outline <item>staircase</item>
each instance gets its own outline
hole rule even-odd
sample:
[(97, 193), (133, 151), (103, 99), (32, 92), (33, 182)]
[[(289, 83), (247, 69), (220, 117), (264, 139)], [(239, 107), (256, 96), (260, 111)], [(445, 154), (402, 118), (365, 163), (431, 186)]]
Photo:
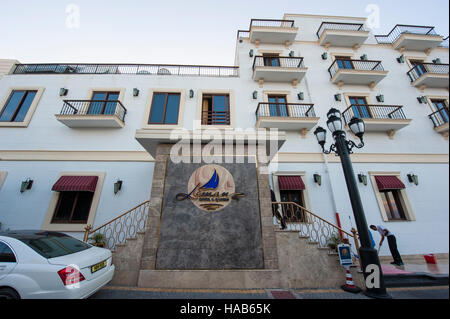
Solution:
[[(337, 287), (345, 283), (345, 270), (340, 266), (337, 253), (328, 247), (328, 241), (331, 236), (336, 235), (349, 242), (354, 239), (354, 244), (358, 247), (356, 231), (352, 234), (343, 230), (293, 202), (272, 202), (274, 209), (275, 244), (277, 248), (279, 267), (275, 269), (233, 270), (169, 270), (141, 269), (141, 259), (149, 210), (149, 201), (145, 201), (112, 220), (93, 230), (88, 226), (84, 237), (85, 241), (97, 234), (103, 234), (106, 241), (105, 247), (112, 250), (116, 271), (111, 284), (116, 285), (161, 288), (211, 288), (234, 289), (269, 288), (314, 288)], [(360, 285), (362, 277), (353, 267), (352, 271), (355, 282)], [(285, 229), (281, 229), (281, 224), (286, 225)]]
[(89, 224), (87, 225), (84, 237), (85, 242), (97, 234), (101, 234), (105, 241), (105, 248), (111, 249), (114, 264), (116, 268), (115, 274), (111, 283), (117, 285), (126, 285), (130, 282), (138, 283), (139, 269), (144, 238), (146, 224), (148, 216), (150, 200), (147, 200), (97, 228), (92, 230)]

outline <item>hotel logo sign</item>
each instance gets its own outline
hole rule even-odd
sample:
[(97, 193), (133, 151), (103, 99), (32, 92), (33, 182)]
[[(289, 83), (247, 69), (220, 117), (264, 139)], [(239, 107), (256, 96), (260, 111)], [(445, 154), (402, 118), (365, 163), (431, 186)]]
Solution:
[(188, 193), (180, 193), (176, 195), (176, 200), (181, 201), (187, 199), (200, 209), (209, 212), (219, 211), (229, 205), (232, 200), (239, 200), (244, 194), (235, 192), (235, 185), (233, 177), (229, 171), (221, 166), (212, 164), (202, 166), (195, 170), (188, 181)]

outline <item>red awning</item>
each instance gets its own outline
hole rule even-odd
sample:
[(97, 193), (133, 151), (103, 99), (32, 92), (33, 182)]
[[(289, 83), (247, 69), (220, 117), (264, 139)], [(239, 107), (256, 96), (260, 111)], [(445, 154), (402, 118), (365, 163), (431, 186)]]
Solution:
[(396, 176), (375, 176), (375, 179), (379, 190), (390, 190), (403, 189), (406, 187), (405, 186), (401, 180)]
[(86, 191), (95, 192), (96, 187), (98, 179), (98, 176), (63, 176), (58, 179), (58, 181), (53, 185), (52, 190), (55, 191)]
[(281, 190), (303, 190), (305, 189), (305, 185), (301, 177), (302, 176), (278, 176), (279, 188)]

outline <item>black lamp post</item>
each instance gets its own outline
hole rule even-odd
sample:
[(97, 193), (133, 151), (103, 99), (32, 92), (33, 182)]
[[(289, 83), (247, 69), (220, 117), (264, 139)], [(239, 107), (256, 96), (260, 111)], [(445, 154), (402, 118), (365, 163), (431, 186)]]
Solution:
[[(372, 268), (367, 272), (367, 266), (372, 265), (378, 268), (379, 284), (372, 287), (366, 287), (365, 294), (370, 297), (377, 298), (390, 298), (386, 291), (380, 263), (377, 252), (372, 246), (367, 224), (351, 161), (350, 156), (354, 147), (361, 148), (364, 146), (363, 137), (365, 126), (363, 120), (353, 117), (348, 124), (351, 130), (360, 140), (359, 144), (346, 139), (346, 134), (344, 130), (340, 111), (332, 107), (327, 114), (327, 125), (333, 136), (335, 143), (330, 146), (329, 150), (325, 150), (326, 130), (319, 126), (314, 133), (324, 153), (327, 154), (334, 152), (338, 154), (340, 158), (353, 211), (355, 220), (361, 243), (359, 251), (359, 257), (361, 261), (364, 278), (366, 279), (369, 275), (374, 276)], [(378, 278), (372, 278), (376, 281)]]

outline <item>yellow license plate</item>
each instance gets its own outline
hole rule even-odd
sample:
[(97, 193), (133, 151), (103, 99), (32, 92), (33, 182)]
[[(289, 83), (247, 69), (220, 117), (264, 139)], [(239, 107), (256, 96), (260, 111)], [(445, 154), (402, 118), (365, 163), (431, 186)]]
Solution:
[(103, 261), (99, 263), (92, 266), (91, 267), (91, 273), (93, 273), (105, 267), (106, 267), (107, 263), (106, 259), (105, 261)]

